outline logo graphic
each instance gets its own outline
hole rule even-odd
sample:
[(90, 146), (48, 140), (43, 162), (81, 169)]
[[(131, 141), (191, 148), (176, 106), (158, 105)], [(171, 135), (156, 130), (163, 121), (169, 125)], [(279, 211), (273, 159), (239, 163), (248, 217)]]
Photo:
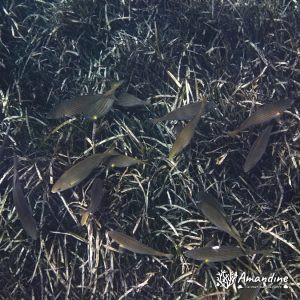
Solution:
[(217, 273), (217, 286), (223, 287), (226, 289), (228, 289), (235, 281), (238, 275), (237, 276), (237, 272), (234, 272), (230, 271), (230, 273), (229, 273), (224, 270), (221, 270), (223, 271)]
[[(217, 286), (223, 287), (227, 289), (237, 281), (238, 285), (237, 288), (240, 289), (244, 287), (242, 286), (247, 286), (247, 288), (259, 288), (262, 283), (268, 284), (270, 288), (283, 288), (287, 289), (288, 287), (287, 282), (288, 284), (288, 276), (282, 277), (276, 276), (275, 273), (269, 274), (269, 276), (247, 276), (245, 272), (242, 272), (239, 278), (237, 272), (227, 271), (223, 270), (217, 273)], [(240, 284), (243, 283), (243, 285)]]

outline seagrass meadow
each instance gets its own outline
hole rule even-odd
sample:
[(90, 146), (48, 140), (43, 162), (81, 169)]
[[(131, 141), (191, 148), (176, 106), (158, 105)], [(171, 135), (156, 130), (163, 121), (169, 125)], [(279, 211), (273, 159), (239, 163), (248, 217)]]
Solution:
[[(263, 283), (256, 299), (299, 299), (300, 291), (300, 170), (300, 6), (297, 0), (228, 0), (203, 1), (155, 0), (151, 1), (105, 0), (1, 0), (0, 5), (0, 196), (0, 299), (240, 299), (237, 281), (227, 289), (217, 284), (217, 273), (221, 271), (254, 274), (275, 273), (277, 277), (288, 277), (288, 284), (276, 287)], [(255, 250), (272, 249), (272, 255), (250, 255), (223, 262), (208, 263), (188, 258), (184, 253), (195, 248), (214, 246), (239, 246), (235, 239), (212, 224), (199, 209), (197, 194), (204, 191), (218, 200), (239, 234), (244, 247)], [(95, 120), (90, 120), (81, 115), (56, 119), (46, 119), (47, 114), (60, 103), (78, 96), (105, 93), (114, 81), (125, 81), (115, 94), (128, 92), (149, 104), (138, 107), (113, 106), (107, 114)], [(263, 105), (284, 99), (295, 99), (294, 103), (277, 119), (272, 121), (272, 130), (264, 156), (250, 171), (244, 172), (243, 165), (252, 145), (266, 125), (253, 126), (233, 137), (226, 133), (236, 129), (250, 115)], [(66, 170), (90, 156), (109, 149), (145, 162), (124, 168), (99, 167), (93, 170), (87, 178), (72, 188), (52, 194), (51, 187)], [(190, 144), (171, 161), (167, 158), (178, 131), (187, 121), (152, 121), (175, 109), (203, 99), (207, 100), (207, 111), (200, 119)], [(17, 177), (36, 223), (37, 239), (32, 239), (23, 228), (13, 201), (13, 190)], [(123, 232), (157, 251), (173, 254), (173, 258), (144, 255), (122, 250), (107, 234), (112, 231)], [(80, 225), (82, 212), (90, 203), (90, 188), (95, 178), (101, 178), (105, 190), (101, 208), (89, 216), (85, 226)], [(16, 173), (14, 169), (14, 156), (18, 161)]]

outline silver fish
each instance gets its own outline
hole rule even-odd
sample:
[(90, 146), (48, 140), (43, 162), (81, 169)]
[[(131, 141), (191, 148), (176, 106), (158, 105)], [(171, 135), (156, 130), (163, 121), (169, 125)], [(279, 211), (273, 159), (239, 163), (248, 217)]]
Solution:
[(119, 154), (120, 155), (114, 155), (107, 158), (103, 163), (103, 164), (113, 168), (118, 167), (116, 168), (128, 167), (136, 164), (145, 163), (144, 161), (128, 156)]
[(129, 236), (123, 233), (115, 231), (109, 231), (108, 234), (110, 238), (117, 242), (120, 246), (130, 251), (140, 254), (150, 255), (157, 256), (163, 256), (168, 258), (170, 259), (174, 256), (171, 254), (165, 253), (158, 251), (143, 244), (132, 237)]
[(14, 166), (13, 187), (13, 199), (16, 209), (19, 218), (21, 222), (23, 227), (28, 235), (32, 237), (35, 241), (37, 238), (37, 231), (35, 219), (33, 218), (33, 214), (31, 208), (25, 199), (21, 185), (18, 175), (17, 166), (18, 163), (16, 155), (14, 157)]
[(110, 149), (102, 153), (99, 153), (92, 155), (76, 164), (66, 171), (55, 183), (52, 188), (51, 192), (54, 193), (66, 190), (71, 188), (77, 185), (87, 177), (94, 169), (98, 167), (101, 162), (108, 157), (115, 154), (116, 152)]
[(78, 96), (71, 100), (69, 100), (62, 102), (53, 108), (53, 110), (48, 113), (46, 117), (49, 119), (56, 119), (64, 117), (71, 117), (81, 113), (84, 113), (90, 106), (95, 107), (93, 106), (100, 98), (101, 100), (102, 95), (98, 94), (96, 95), (88, 95)]
[(234, 226), (228, 221), (228, 218), (223, 209), (216, 199), (212, 196), (206, 193), (202, 192), (201, 191), (198, 195), (199, 199), (200, 197), (200, 202), (199, 207), (206, 218), (221, 230), (226, 232), (230, 235), (235, 239), (236, 239), (242, 249), (243, 249), (241, 238), (238, 232)]
[(257, 163), (260, 160), (264, 153), (268, 144), (268, 143), (272, 129), (272, 125), (268, 125), (264, 130), (258, 137), (253, 144), (246, 158), (243, 169), (246, 172), (250, 171)]
[[(201, 107), (202, 102), (198, 102), (190, 103), (172, 111), (161, 117), (152, 119), (152, 122), (156, 124), (157, 123), (163, 121), (175, 120), (188, 121), (192, 120), (195, 117), (199, 111)], [(202, 114), (206, 113), (206, 112), (211, 110), (216, 107), (215, 106), (212, 102), (208, 102), (205, 108), (202, 112)]]
[(238, 134), (239, 132), (244, 130), (252, 126), (264, 123), (270, 121), (275, 118), (279, 117), (283, 112), (293, 105), (294, 101), (293, 99), (289, 99), (287, 100), (283, 100), (273, 103), (266, 104), (259, 108), (239, 126), (236, 130), (227, 132), (228, 135), (233, 137), (234, 136)]
[(193, 118), (180, 132), (176, 138), (176, 139), (170, 151), (168, 158), (172, 161), (176, 155), (177, 155), (190, 143), (193, 136), (196, 128), (199, 122), (201, 116), (202, 116), (205, 109), (206, 102), (206, 98), (204, 98), (202, 102), (199, 110), (195, 116)]
[(3, 156), (4, 150), (6, 146), (9, 135), (8, 135), (10, 128), (10, 124), (9, 124), (5, 133), (5, 135), (2, 143), (0, 147), (0, 160), (2, 160)]
[(274, 251), (272, 250), (253, 250), (249, 249), (243, 250), (242, 249), (238, 247), (228, 246), (216, 246), (212, 247), (208, 247), (198, 248), (191, 250), (185, 252), (184, 255), (192, 259), (205, 261), (206, 263), (213, 262), (221, 262), (231, 260), (239, 257), (251, 255), (256, 254), (261, 254), (266, 255), (270, 254)]
[(90, 118), (94, 120), (106, 114), (111, 108), (113, 104), (116, 99), (115, 92), (124, 81), (120, 81), (112, 84), (112, 86), (110, 90), (103, 94), (78, 96), (71, 100), (65, 101), (59, 104), (49, 113), (48, 112), (47, 118), (51, 119), (55, 119), (65, 117), (65, 116), (70, 117), (82, 113), (85, 117)]
[(103, 199), (104, 193), (104, 189), (103, 187), (104, 183), (102, 179), (98, 178), (94, 180), (94, 181), (91, 188), (91, 196), (90, 203), (87, 209), (83, 211), (81, 220), (81, 224), (82, 226), (86, 224), (88, 219), (89, 215), (96, 212), (99, 208)]

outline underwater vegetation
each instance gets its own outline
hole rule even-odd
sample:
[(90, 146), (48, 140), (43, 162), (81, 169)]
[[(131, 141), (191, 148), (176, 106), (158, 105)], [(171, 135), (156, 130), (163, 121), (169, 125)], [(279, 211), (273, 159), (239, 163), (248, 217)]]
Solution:
[[(0, 72), (0, 99), (1, 117), (0, 140), (0, 298), (7, 299), (232, 299), (299, 299), (299, 189), (300, 175), (299, 58), (299, 8), (294, 1), (118, 1), (71, 0), (67, 1), (4, 1), (0, 5)], [(276, 289), (264, 281), (253, 288), (250, 284), (234, 282), (227, 289), (217, 281), (217, 273), (246, 273), (257, 277), (273, 273), (277, 278), (288, 276), (288, 282)]]

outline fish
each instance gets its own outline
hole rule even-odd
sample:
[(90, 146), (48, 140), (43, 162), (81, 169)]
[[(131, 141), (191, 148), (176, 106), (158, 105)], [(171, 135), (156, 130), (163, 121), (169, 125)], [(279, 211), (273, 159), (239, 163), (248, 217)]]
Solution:
[(228, 135), (232, 137), (236, 136), (238, 133), (252, 126), (268, 122), (277, 117), (281, 116), (283, 112), (292, 106), (295, 100), (293, 99), (288, 99), (286, 100), (281, 100), (277, 102), (266, 104), (259, 108), (249, 117), (236, 129), (232, 131), (227, 132)]
[(101, 97), (94, 105), (87, 107), (87, 110), (83, 112), (84, 116), (93, 120), (95, 120), (100, 117), (104, 116), (107, 112), (111, 110), (112, 106), (117, 99), (115, 95), (115, 92), (118, 88), (124, 81), (123, 79), (122, 81), (114, 82), (112, 85), (111, 89), (103, 95)]
[(257, 297), (262, 284), (261, 282), (248, 282), (246, 286), (242, 289), (239, 292), (240, 296), (239, 300), (255, 300)]
[(143, 244), (132, 237), (129, 236), (123, 233), (115, 231), (108, 231), (108, 233), (109, 237), (119, 244), (121, 247), (126, 249), (135, 253), (148, 255), (157, 256), (162, 256), (170, 259), (174, 256), (171, 254), (165, 253), (158, 251)]
[(177, 156), (190, 142), (194, 134), (197, 125), (204, 111), (206, 103), (206, 98), (204, 98), (202, 102), (199, 110), (195, 116), (193, 118), (180, 132), (176, 138), (176, 139), (172, 147), (168, 156), (168, 160), (173, 160), (175, 156)]
[(150, 99), (146, 101), (144, 101), (133, 95), (128, 93), (121, 93), (116, 99), (115, 104), (122, 107), (136, 107), (141, 106), (150, 105), (151, 103)]
[[(161, 117), (152, 119), (151, 121), (155, 124), (162, 121), (176, 120), (183, 121), (189, 121), (193, 119), (197, 114), (201, 107), (201, 102), (193, 102), (195, 103), (190, 103), (172, 111)], [(202, 115), (213, 108), (214, 106), (210, 101), (206, 106), (204, 110), (202, 111)]]
[(14, 204), (16, 208), (17, 213), (22, 225), (26, 232), (32, 239), (36, 240), (37, 238), (37, 231), (36, 222), (34, 218), (33, 217), (33, 213), (31, 208), (25, 199), (22, 188), (19, 178), (17, 168), (18, 160), (16, 154), (14, 157), (14, 164), (13, 187), (13, 198)]
[(78, 96), (71, 100), (69, 100), (62, 102), (53, 108), (46, 116), (47, 119), (57, 119), (65, 117), (71, 117), (84, 112), (87, 108), (88, 107), (96, 103), (101, 97), (102, 96), (98, 94), (96, 95), (88, 95)]
[(265, 151), (268, 144), (268, 143), (272, 129), (272, 125), (268, 125), (263, 131), (257, 138), (251, 147), (249, 152), (247, 156), (243, 167), (245, 173), (251, 170), (257, 163), (262, 157)]
[(200, 199), (199, 207), (204, 215), (207, 219), (221, 230), (227, 233), (235, 239), (239, 244), (242, 249), (244, 249), (241, 239), (240, 235), (236, 229), (228, 220), (228, 218), (222, 207), (214, 197), (208, 194), (203, 192), (198, 192), (198, 196)]
[(112, 86), (110, 90), (103, 94), (90, 95), (86, 95), (78, 96), (71, 100), (64, 101), (53, 108), (53, 110), (48, 113), (46, 117), (49, 119), (58, 119), (64, 117), (71, 117), (77, 115), (81, 113), (88, 118), (95, 119), (104, 115), (110, 110), (113, 104), (116, 99), (115, 92), (117, 89), (124, 81), (119, 81), (112, 84)]
[(5, 133), (3, 141), (0, 147), (0, 161), (2, 160), (5, 148), (8, 140), (8, 136), (10, 135), (8, 135), (10, 128), (10, 124), (9, 124)]
[(267, 255), (271, 254), (274, 250), (258, 250), (246, 249), (244, 250), (238, 247), (230, 246), (212, 246), (214, 247), (209, 247), (197, 248), (184, 252), (185, 256), (192, 259), (204, 261), (207, 263), (212, 262), (221, 262), (230, 260), (244, 256), (252, 255), (257, 254)]
[(96, 212), (99, 208), (102, 202), (104, 194), (104, 189), (103, 187), (104, 183), (102, 179), (98, 178), (94, 180), (94, 181), (91, 188), (91, 196), (90, 203), (87, 209), (83, 211), (81, 220), (81, 224), (82, 226), (86, 224), (88, 219), (89, 215)]
[(118, 167), (116, 168), (128, 167), (136, 164), (145, 163), (144, 161), (128, 156), (119, 154), (120, 155), (113, 155), (107, 158), (103, 163), (103, 164), (112, 168)]
[(79, 162), (63, 173), (61, 177), (56, 181), (51, 190), (52, 193), (60, 192), (71, 188), (77, 185), (85, 179), (94, 169), (98, 167), (101, 162), (108, 157), (117, 153), (111, 149), (101, 153), (94, 154)]

